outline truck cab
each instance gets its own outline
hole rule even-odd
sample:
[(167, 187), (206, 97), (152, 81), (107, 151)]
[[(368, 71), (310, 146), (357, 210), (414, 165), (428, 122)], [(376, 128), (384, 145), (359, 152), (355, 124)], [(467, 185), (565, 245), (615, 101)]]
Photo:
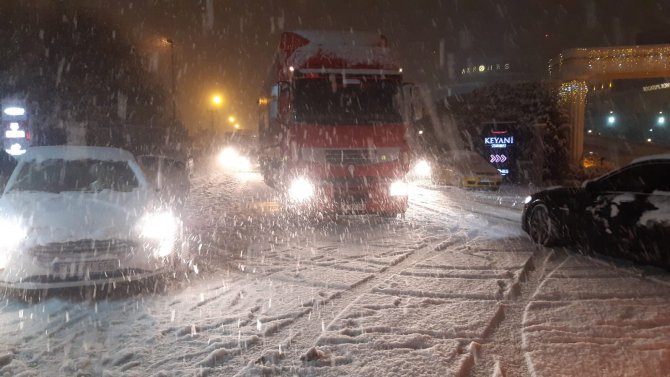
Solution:
[(392, 55), (385, 37), (371, 33), (305, 32), (285, 32), (263, 95), (259, 101), (261, 106), (259, 130), (260, 148), (260, 168), (267, 183), (285, 192), (292, 205), (321, 212), (372, 213), (393, 216), (407, 209), (407, 186), (403, 178), (408, 170), (409, 149), (405, 134), (406, 128), (402, 115), (402, 71)]

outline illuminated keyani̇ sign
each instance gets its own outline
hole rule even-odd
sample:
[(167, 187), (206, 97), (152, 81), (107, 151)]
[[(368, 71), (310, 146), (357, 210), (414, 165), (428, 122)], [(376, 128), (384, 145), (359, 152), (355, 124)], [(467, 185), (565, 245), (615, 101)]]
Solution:
[(489, 147), (489, 162), (499, 171), (501, 175), (506, 176), (510, 174), (510, 169), (512, 161), (513, 149), (515, 142), (514, 136), (507, 130), (490, 130), (483, 138), (485, 146)]
[(490, 156), (490, 163), (503, 163), (508, 160), (507, 156), (503, 154), (499, 155), (495, 155), (493, 154), (491, 155)]
[(507, 148), (508, 144), (514, 144), (514, 136), (498, 137), (493, 136), (495, 137), (485, 137), (484, 140), (485, 144), (490, 146), (492, 148)]

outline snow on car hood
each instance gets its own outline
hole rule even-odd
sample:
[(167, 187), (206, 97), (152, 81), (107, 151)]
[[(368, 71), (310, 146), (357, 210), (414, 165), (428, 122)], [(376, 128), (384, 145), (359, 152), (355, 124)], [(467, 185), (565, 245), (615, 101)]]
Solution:
[(656, 224), (670, 224), (670, 192), (660, 191), (654, 191), (648, 200), (657, 209), (645, 211), (639, 219), (638, 224), (644, 226), (652, 226)]
[(10, 221), (18, 221), (26, 228), (27, 234), (26, 246), (41, 245), (87, 239), (94, 239), (129, 238), (140, 216), (144, 214), (150, 202), (148, 193), (138, 190), (131, 192), (114, 192), (107, 190), (97, 193), (64, 192), (60, 193), (32, 192), (11, 192), (4, 195), (0, 200), (0, 216)]

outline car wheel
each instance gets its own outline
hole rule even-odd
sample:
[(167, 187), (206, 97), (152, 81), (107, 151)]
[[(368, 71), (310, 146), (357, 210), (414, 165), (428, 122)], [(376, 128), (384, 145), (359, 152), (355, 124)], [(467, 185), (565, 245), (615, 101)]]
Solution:
[(557, 227), (555, 222), (551, 217), (549, 210), (545, 204), (536, 204), (531, 210), (528, 220), (528, 232), (532, 239), (539, 244), (546, 246), (550, 246), (556, 243), (557, 239)]

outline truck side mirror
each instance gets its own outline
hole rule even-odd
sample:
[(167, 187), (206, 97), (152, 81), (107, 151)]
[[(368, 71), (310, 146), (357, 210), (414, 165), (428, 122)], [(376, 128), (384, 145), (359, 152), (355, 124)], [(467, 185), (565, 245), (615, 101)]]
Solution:
[(281, 81), (276, 83), (271, 90), (271, 96), (269, 106), (269, 113), (271, 121), (275, 121), (279, 120), (286, 114), (288, 110), (290, 91), (290, 82)]
[(288, 122), (288, 116), (290, 113), (290, 98), (291, 94), (289, 82), (279, 82), (279, 95), (278, 99), (279, 113), (279, 117), (280, 123), (285, 124)]
[(407, 82), (404, 83), (402, 88), (403, 92), (403, 115), (407, 122), (412, 123), (424, 118), (424, 112), (423, 99), (421, 93), (421, 87), (415, 83)]

